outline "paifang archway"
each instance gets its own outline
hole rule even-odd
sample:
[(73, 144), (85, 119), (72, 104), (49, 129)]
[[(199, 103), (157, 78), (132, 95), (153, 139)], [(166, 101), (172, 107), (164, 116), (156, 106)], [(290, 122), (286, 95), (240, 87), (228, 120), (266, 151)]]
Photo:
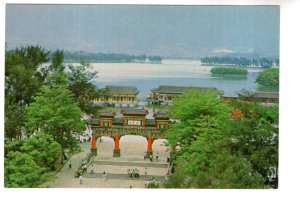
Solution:
[(143, 109), (126, 109), (121, 112), (123, 116), (119, 117), (116, 117), (116, 113), (112, 111), (108, 110), (104, 110), (100, 111), (98, 115), (91, 120), (92, 136), (92, 140), (91, 151), (93, 155), (97, 155), (97, 147), (96, 143), (98, 138), (102, 136), (106, 136), (114, 138), (114, 146), (113, 157), (120, 157), (121, 153), (119, 145), (119, 141), (121, 136), (128, 135), (138, 135), (146, 137), (148, 142), (147, 147), (147, 155), (153, 154), (152, 146), (154, 139), (160, 139), (165, 138), (165, 131), (169, 128), (169, 123), (170, 115), (168, 111), (159, 111), (154, 115), (154, 119), (147, 119), (146, 116), (148, 114), (147, 110)]

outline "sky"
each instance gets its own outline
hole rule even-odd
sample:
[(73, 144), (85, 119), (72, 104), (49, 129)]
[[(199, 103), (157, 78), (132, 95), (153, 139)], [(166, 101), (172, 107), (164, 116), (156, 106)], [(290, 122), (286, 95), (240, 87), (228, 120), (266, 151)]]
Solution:
[(61, 49), (71, 51), (78, 51), (110, 53), (118, 53), (156, 55), (172, 57), (199, 57), (211, 55), (230, 53), (257, 53), (264, 56), (279, 56), (279, 23), (280, 11), (279, 6), (174, 6), (120, 5), (28, 5), (6, 4), (6, 17), (5, 40), (9, 48), (31, 45), (39, 45), (49, 50)]

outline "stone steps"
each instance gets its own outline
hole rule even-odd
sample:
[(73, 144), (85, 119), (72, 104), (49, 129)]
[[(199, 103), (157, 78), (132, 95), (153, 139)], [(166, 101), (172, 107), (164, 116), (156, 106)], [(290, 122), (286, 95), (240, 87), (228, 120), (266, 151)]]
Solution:
[(144, 167), (161, 168), (168, 168), (168, 163), (154, 162), (142, 162), (122, 161), (118, 161), (100, 160), (94, 160), (92, 164), (97, 165), (106, 165), (123, 166), (129, 166)]
[[(124, 174), (110, 173), (106, 173), (106, 179), (111, 179), (128, 180), (150, 180), (154, 178), (155, 178), (156, 181), (163, 181), (165, 180), (165, 176), (161, 176), (157, 175), (153, 176), (154, 175), (140, 175), (139, 178), (130, 178), (128, 174)], [(98, 178), (102, 180), (103, 178), (103, 174), (101, 173), (85, 173), (84, 172), (83, 177), (88, 178)]]

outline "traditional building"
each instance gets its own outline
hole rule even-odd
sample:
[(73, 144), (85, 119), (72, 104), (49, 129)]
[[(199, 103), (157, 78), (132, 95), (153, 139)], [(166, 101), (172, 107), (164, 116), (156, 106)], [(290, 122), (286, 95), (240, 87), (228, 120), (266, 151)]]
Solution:
[(238, 96), (244, 100), (249, 101), (255, 102), (268, 103), (278, 103), (279, 101), (279, 92), (251, 92), (247, 90), (242, 90), (238, 92)]
[(139, 92), (137, 88), (133, 86), (106, 86), (103, 90), (103, 95), (97, 99), (94, 100), (94, 102), (103, 102), (112, 104), (113, 103), (124, 103), (128, 104), (132, 103), (134, 104), (138, 103), (138, 101), (137, 96)]
[(158, 88), (151, 90), (151, 92), (149, 96), (148, 95), (148, 100), (154, 102), (161, 103), (165, 102), (168, 103), (172, 102), (174, 98), (176, 98), (180, 96), (186, 91), (192, 89), (204, 92), (211, 90), (217, 90), (216, 88), (210, 87), (212, 88), (206, 87), (208, 88), (202, 87), (189, 87), (171, 86), (159, 86)]
[(249, 102), (254, 102), (262, 104), (266, 106), (271, 106), (278, 105), (279, 101), (279, 92), (252, 92), (244, 89), (242, 90), (237, 92), (237, 94), (232, 96), (222, 96), (223, 100), (227, 101), (225, 102), (230, 102), (234, 100), (243, 100)]

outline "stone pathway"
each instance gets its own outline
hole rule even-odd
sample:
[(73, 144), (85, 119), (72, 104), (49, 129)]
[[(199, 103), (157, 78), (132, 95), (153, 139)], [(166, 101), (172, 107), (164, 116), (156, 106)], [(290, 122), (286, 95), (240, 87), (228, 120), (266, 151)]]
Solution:
[[(163, 145), (162, 140), (155, 141), (153, 144), (153, 149), (154, 155), (157, 151), (159, 154), (159, 161), (154, 160), (153, 162), (143, 159), (144, 152), (146, 151), (147, 145), (147, 141), (143, 137), (137, 136), (123, 136), (120, 141), (121, 157), (112, 157), (114, 144), (112, 139), (106, 138), (102, 140), (102, 142), (97, 144), (98, 154), (92, 163), (88, 168), (87, 172), (83, 176), (83, 183), (80, 185), (79, 178), (75, 178), (75, 174), (74, 169), (81, 165), (81, 162), (87, 155), (90, 151), (90, 143), (83, 143), (81, 152), (72, 156), (70, 159), (72, 163), (72, 169), (69, 169), (69, 160), (65, 165), (57, 174), (57, 179), (52, 182), (48, 182), (42, 186), (44, 187), (53, 188), (131, 188), (145, 188), (145, 181), (154, 177), (157, 181), (163, 182), (168, 171), (168, 166), (167, 161), (168, 153), (167, 148)], [(126, 171), (129, 169), (138, 169), (140, 172), (140, 178), (130, 178)], [(103, 174), (104, 170), (106, 174), (106, 180), (103, 179)], [(92, 164), (95, 173), (91, 175)], [(145, 167), (147, 167), (147, 175), (145, 175)]]

